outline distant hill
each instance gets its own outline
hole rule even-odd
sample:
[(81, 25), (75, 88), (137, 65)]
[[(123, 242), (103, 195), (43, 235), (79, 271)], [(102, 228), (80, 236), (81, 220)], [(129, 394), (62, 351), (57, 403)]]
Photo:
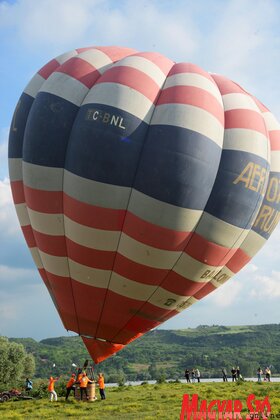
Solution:
[[(221, 377), (221, 367), (226, 367), (229, 373), (232, 366), (240, 366), (243, 376), (256, 376), (256, 370), (259, 366), (264, 367), (270, 365), (273, 374), (280, 374), (280, 324), (271, 324), (269, 325), (245, 326), (210, 326), (202, 325), (194, 329), (176, 330), (154, 330), (129, 345), (114, 356), (98, 365), (95, 370), (105, 372), (107, 381), (117, 381), (121, 379), (132, 380), (139, 380), (156, 379), (160, 376), (174, 379), (183, 377), (185, 368), (199, 368), (203, 377)], [(36, 376), (42, 378), (54, 374), (70, 374), (72, 362), (81, 366), (86, 358), (90, 358), (84, 346), (80, 337), (59, 337), (46, 339), (38, 342), (30, 338), (11, 338), (10, 340), (23, 344), (27, 351), (33, 353), (36, 360)]]

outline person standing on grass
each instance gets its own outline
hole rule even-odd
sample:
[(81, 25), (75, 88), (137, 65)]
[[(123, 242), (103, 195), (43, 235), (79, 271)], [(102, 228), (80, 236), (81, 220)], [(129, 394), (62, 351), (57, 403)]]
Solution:
[(225, 368), (222, 368), (223, 380), (223, 382), (227, 382), (228, 380), (227, 376), (227, 372)]
[(190, 373), (189, 369), (186, 369), (185, 372), (185, 376), (187, 383), (190, 383)]
[(194, 383), (195, 381), (195, 369), (193, 368), (191, 372), (191, 382)]
[(80, 396), (81, 402), (83, 399), (83, 394), (87, 395), (86, 396), (86, 399), (88, 399), (87, 389), (88, 383), (93, 383), (88, 377), (86, 373), (83, 373), (83, 375), (80, 381)]
[(262, 377), (263, 371), (260, 366), (257, 371), (257, 374), (258, 382), (261, 382), (262, 381)]
[(238, 380), (242, 379), (242, 376), (241, 375), (239, 365), (236, 369), (236, 373), (237, 379)]
[(265, 373), (266, 381), (270, 382), (271, 380), (271, 371), (269, 367), (268, 366), (265, 370)]
[(71, 377), (67, 383), (66, 388), (66, 395), (65, 399), (67, 402), (70, 393), (72, 389), (73, 391), (75, 391), (75, 387), (74, 385), (76, 381), (75, 377), (77, 376), (73, 373), (71, 376)]
[(198, 381), (199, 384), (200, 380), (200, 376), (201, 377), (199, 369), (195, 369), (197, 370), (195, 372), (197, 373), (195, 373), (197, 381)]
[(55, 382), (59, 380), (59, 377), (55, 378), (53, 378), (52, 375), (49, 379), (48, 390), (50, 394), (50, 401), (53, 401), (54, 398), (54, 401), (57, 401), (57, 394), (54, 388), (54, 386)]
[(33, 386), (33, 382), (28, 378), (26, 378), (25, 386), (25, 390), (28, 394), (31, 390), (32, 391)]
[(106, 399), (105, 392), (105, 388), (104, 377), (102, 373), (99, 373), (98, 375), (98, 379), (99, 389), (101, 400), (102, 400)]
[(232, 382), (236, 381), (237, 373), (236, 368), (232, 367), (231, 371), (232, 377)]

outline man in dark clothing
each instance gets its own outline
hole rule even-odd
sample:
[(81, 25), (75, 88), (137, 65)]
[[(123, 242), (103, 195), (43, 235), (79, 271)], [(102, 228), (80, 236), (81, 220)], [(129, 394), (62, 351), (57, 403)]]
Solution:
[(231, 369), (232, 379), (233, 382), (236, 381), (237, 373), (236, 369), (234, 367)]
[(190, 373), (189, 369), (186, 369), (185, 371), (185, 375), (186, 381), (190, 383)]

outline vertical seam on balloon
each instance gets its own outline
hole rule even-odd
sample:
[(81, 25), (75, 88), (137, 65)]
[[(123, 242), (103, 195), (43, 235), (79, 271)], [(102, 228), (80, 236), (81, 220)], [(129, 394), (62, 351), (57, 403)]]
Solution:
[[(103, 302), (102, 308), (99, 319), (97, 325), (96, 331), (96, 335), (98, 335), (98, 331), (101, 321), (104, 309), (109, 288), (114, 268), (119, 246), (123, 232), (122, 231), (126, 219), (128, 207), (129, 207), (131, 196), (134, 189), (134, 184), (136, 179), (137, 173), (141, 160), (146, 140), (149, 132), (150, 124), (154, 114), (156, 108), (156, 104), (160, 96), (163, 87), (165, 83), (168, 76), (168, 74), (162, 83), (161, 87), (159, 89), (157, 96), (155, 100), (154, 109), (152, 113), (150, 118), (149, 123), (147, 121), (147, 130), (144, 137), (136, 168), (134, 174), (132, 185), (130, 189), (130, 193), (127, 201), (127, 205), (125, 211), (125, 216), (124, 216), (120, 232), (118, 243), (117, 245), (111, 272), (105, 296)], [(169, 71), (169, 73), (175, 64), (174, 62)], [(110, 341), (112, 342), (115, 335)], [(121, 330), (124, 328), (122, 326)]]

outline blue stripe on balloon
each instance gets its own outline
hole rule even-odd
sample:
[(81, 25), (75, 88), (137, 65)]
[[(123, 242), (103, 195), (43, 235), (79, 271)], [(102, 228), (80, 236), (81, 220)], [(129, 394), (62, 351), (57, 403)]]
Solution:
[(142, 120), (122, 110), (109, 106), (98, 104), (88, 104), (81, 107), (74, 125), (69, 143), (65, 165), (66, 169), (82, 177), (105, 183), (124, 186), (132, 186), (142, 147), (148, 127)]
[(30, 163), (52, 167), (64, 167), (65, 155), (73, 123), (77, 114), (79, 107), (62, 98), (52, 94), (40, 91), (37, 95), (31, 110), (26, 126), (23, 149), (23, 159)]
[(20, 98), (14, 113), (13, 118), (11, 125), (9, 137), (9, 141), (8, 156), (10, 158), (22, 158), (22, 153), (24, 133), (29, 112), (34, 100), (34, 98), (24, 93), (23, 93)]
[(269, 179), (268, 186), (263, 202), (252, 228), (251, 229), (263, 237), (263, 238), (268, 239), (275, 228), (280, 217), (280, 172), (271, 172)]
[(221, 162), (215, 183), (209, 200), (205, 209), (205, 211), (219, 219), (241, 228), (251, 227), (263, 199), (261, 191), (257, 192), (252, 189), (258, 189), (259, 178), (257, 174), (252, 181), (252, 188), (245, 185), (245, 181), (234, 184), (234, 182), (244, 169), (249, 162), (261, 166), (259, 167), (269, 169), (267, 161), (252, 153), (232, 150), (224, 150), (222, 154)]
[(180, 207), (192, 209), (203, 210), (206, 204), (215, 180), (220, 159), (221, 153), (221, 149), (218, 145), (208, 138), (197, 132), (188, 129), (175, 126), (165, 125), (156, 125), (150, 127), (148, 135), (139, 167), (135, 184), (136, 189), (154, 198)]

